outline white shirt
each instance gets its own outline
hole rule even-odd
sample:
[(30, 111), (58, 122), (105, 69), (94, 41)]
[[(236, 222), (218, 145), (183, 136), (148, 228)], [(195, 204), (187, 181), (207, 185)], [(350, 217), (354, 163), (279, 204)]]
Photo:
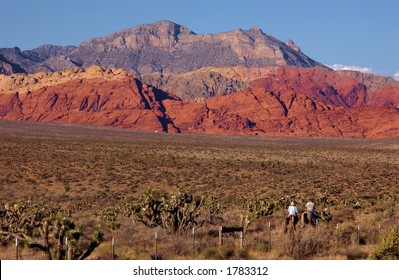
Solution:
[(314, 209), (314, 203), (310, 202), (309, 201), (306, 205), (307, 211), (312, 212)]
[(297, 215), (298, 213), (297, 207), (295, 206), (291, 206), (293, 205), (289, 206), (288, 211), (289, 215)]

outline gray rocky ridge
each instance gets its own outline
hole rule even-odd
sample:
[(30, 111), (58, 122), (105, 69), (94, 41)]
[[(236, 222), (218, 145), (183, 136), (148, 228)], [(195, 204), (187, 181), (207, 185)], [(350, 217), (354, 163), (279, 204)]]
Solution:
[[(256, 26), (246, 31), (241, 29), (215, 34), (197, 34), (183, 26), (169, 21), (160, 21), (155, 23), (139, 25), (132, 28), (116, 32), (108, 36), (92, 39), (84, 42), (78, 47), (69, 46), (65, 47), (45, 45), (33, 50), (21, 51), (17, 48), (9, 49), (0, 49), (0, 53), (8, 62), (20, 67), (14, 72), (24, 72), (33, 73), (43, 71), (50, 71), (65, 70), (75, 66), (87, 67), (93, 65), (126, 69), (139, 76), (145, 74), (156, 72), (178, 74), (196, 70), (206, 66), (219, 67), (243, 66), (248, 67), (286, 66), (307, 67), (324, 66), (305, 55), (300, 50), (292, 41), (284, 43), (265, 33)], [(13, 71), (9, 66), (7, 71), (2, 70), (10, 75)]]

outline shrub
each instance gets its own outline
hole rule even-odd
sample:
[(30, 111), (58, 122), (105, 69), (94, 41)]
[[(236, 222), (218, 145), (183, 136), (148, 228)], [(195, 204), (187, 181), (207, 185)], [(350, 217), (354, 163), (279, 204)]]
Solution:
[(302, 231), (296, 231), (294, 237), (290, 234), (285, 234), (278, 246), (282, 258), (283, 257), (287, 257), (291, 259), (302, 260), (311, 259), (317, 256), (324, 255), (328, 254), (332, 244), (330, 239), (331, 235), (321, 231), (317, 231), (313, 228), (309, 228)]
[(380, 241), (379, 243), (374, 250), (370, 253), (369, 258), (375, 260), (398, 260), (399, 258), (399, 228), (395, 227), (387, 234), (382, 236)]
[(250, 259), (250, 257), (249, 253), (247, 249), (237, 248), (232, 248), (228, 246), (220, 246), (216, 248), (207, 248), (203, 251), (202, 256), (203, 254), (204, 259), (211, 260), (226, 260), (245, 259)]

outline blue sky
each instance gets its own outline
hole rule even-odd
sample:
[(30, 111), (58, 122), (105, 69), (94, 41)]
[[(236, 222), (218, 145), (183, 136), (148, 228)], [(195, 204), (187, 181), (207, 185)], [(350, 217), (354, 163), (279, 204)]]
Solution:
[(300, 47), (305, 54), (326, 65), (340, 64), (344, 66), (355, 66), (378, 75), (394, 76), (399, 70), (399, 0), (381, 0), (377, 1), (365, 0), (287, 0), (283, 1), (255, 0), (232, 0), (228, 1), (208, 0), (197, 1), (181, 0), (174, 1), (160, 0), (34, 0), (0, 0), (1, 15), (0, 20), (0, 47), (19, 47), (23, 50), (37, 47), (44, 44), (69, 45), (78, 45), (83, 41), (96, 37), (106, 36), (116, 31), (137, 25), (162, 20), (170, 20), (183, 25), (197, 33), (217, 33), (240, 28), (247, 29), (253, 26), (258, 26), (265, 32), (283, 41), (291, 39)]

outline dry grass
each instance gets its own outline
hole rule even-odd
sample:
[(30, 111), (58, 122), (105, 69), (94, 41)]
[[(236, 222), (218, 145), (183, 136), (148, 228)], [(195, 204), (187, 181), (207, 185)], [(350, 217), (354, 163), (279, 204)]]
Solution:
[[(324, 138), (287, 138), (244, 136), (178, 135), (137, 132), (110, 128), (70, 125), (27, 123), (0, 121), (0, 203), (29, 198), (46, 203), (56, 203), (74, 211), (74, 217), (81, 223), (89, 223), (96, 219), (92, 214), (116, 205), (123, 199), (135, 199), (146, 189), (150, 188), (165, 193), (173, 193), (182, 190), (199, 195), (216, 196), (225, 209), (213, 217), (218, 225), (205, 225), (199, 230), (195, 254), (197, 258), (271, 259), (280, 258), (306, 259), (365, 258), (378, 238), (378, 227), (387, 228), (399, 219), (398, 203), (392, 199), (399, 196), (399, 147), (397, 139), (376, 140)], [(333, 221), (327, 230), (333, 230), (336, 224), (340, 224), (340, 244), (346, 248), (336, 249), (334, 241), (326, 242), (321, 232), (309, 235), (304, 232), (296, 236), (298, 243), (293, 247), (285, 236), (281, 234), (284, 209), (250, 224), (245, 240), (245, 249), (239, 249), (233, 241), (229, 246), (218, 248), (215, 233), (219, 224), (236, 225), (240, 223), (240, 215), (246, 210), (242, 207), (246, 199), (256, 197), (279, 198), (294, 194), (311, 199), (326, 194), (332, 202)], [(149, 229), (126, 218), (120, 217), (121, 228), (112, 233), (106, 230), (106, 241), (96, 251), (91, 258), (109, 258), (110, 241), (113, 234), (120, 243), (116, 250), (119, 259), (149, 259), (153, 253), (153, 239), (154, 229)], [(191, 259), (190, 235), (185, 242), (177, 237), (168, 236), (159, 242), (160, 257), (167, 259)], [(270, 220), (273, 225), (272, 251), (268, 250), (268, 238), (265, 223)], [(361, 209), (354, 209), (342, 201), (350, 197), (356, 198), (361, 205)], [(356, 226), (361, 226), (364, 245), (356, 245)], [(161, 229), (157, 229), (161, 236), (167, 236)], [(0, 256), (8, 256), (0, 252)]]

